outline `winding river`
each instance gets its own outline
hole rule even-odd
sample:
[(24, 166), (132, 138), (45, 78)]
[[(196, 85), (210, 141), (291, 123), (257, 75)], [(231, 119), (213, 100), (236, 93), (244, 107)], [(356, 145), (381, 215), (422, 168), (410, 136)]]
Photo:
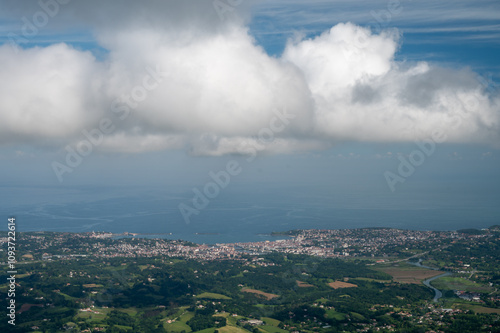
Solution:
[[(432, 277), (423, 281), (423, 284), (430, 288), (434, 290), (435, 294), (433, 301), (436, 302), (442, 297), (442, 292), (436, 288), (431, 285), (430, 283), (434, 280), (442, 277), (451, 275), (451, 273), (449, 272), (445, 272), (445, 273)], [(408, 263), (416, 266), (433, 270), (438, 270), (438, 269), (423, 265), (422, 265), (421, 261), (422, 261), (420, 258), (418, 262), (409, 262), (408, 260)]]

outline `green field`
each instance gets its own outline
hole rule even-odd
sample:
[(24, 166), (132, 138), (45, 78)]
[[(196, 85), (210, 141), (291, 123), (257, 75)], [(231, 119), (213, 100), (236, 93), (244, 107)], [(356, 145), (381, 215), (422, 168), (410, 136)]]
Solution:
[[(221, 333), (247, 333), (250, 332), (246, 330), (238, 327), (232, 326), (226, 326), (216, 329)], [(207, 329), (199, 332), (204, 332), (209, 333), (214, 332), (215, 329)]]
[[(170, 324), (165, 322), (164, 323), (164, 328), (169, 332), (192, 332), (191, 328), (185, 323), (195, 315), (191, 312), (185, 312), (181, 314), (176, 314), (176, 316), (181, 315), (176, 319), (178, 320)], [(217, 329), (220, 333), (247, 333), (250, 332), (242, 328), (236, 326), (236, 322), (244, 317), (239, 316), (237, 317), (233, 317), (228, 313), (218, 313), (217, 316), (225, 317), (227, 320), (227, 325), (223, 327)], [(264, 332), (270, 332), (272, 333), (277, 332), (279, 333), (284, 332), (288, 332), (275, 327), (281, 322), (271, 318), (265, 318), (266, 322), (269, 325), (261, 326)], [(196, 333), (213, 333), (216, 329), (217, 328), (208, 328), (200, 331), (196, 331)]]
[(91, 319), (91, 321), (103, 321), (108, 313), (113, 309), (105, 308), (100, 308), (96, 307), (92, 310), (99, 312), (98, 314), (94, 313), (86, 312), (80, 312), (77, 314), (77, 318), (87, 319)]
[(196, 296), (196, 298), (204, 299), (221, 300), (227, 300), (232, 299), (229, 297), (221, 294), (206, 292)]
[(382, 280), (369, 278), (359, 277), (357, 278), (355, 278), (351, 279), (351, 283), (354, 280), (359, 280), (372, 282), (383, 283), (390, 283), (393, 281), (389, 280)]
[(332, 310), (326, 310), (326, 317), (330, 319), (334, 319), (340, 321), (345, 319), (345, 314), (337, 312), (338, 311)]
[(288, 332), (288, 331), (278, 328), (278, 326), (280, 323), (280, 321), (272, 318), (267, 317), (263, 317), (260, 319), (264, 321), (266, 325), (260, 326), (259, 327), (261, 331), (272, 333), (283, 333)]
[(354, 312), (351, 312), (348, 314), (352, 315), (350, 316), (359, 320), (366, 320), (366, 318), (362, 315), (358, 313)]
[(317, 303), (323, 304), (330, 300), (326, 299), (327, 298), (321, 298), (314, 301)]
[(209, 328), (199, 331), (196, 332), (198, 333), (213, 333), (215, 332), (215, 328)]
[(66, 300), (75, 300), (78, 298), (73, 297), (61, 292), (58, 293), (63, 296)]
[(430, 283), (436, 288), (442, 290), (463, 290), (469, 292), (491, 292), (493, 289), (486, 285), (480, 284), (474, 282), (463, 278), (446, 276), (435, 280)]
[(278, 326), (280, 322), (279, 320), (267, 317), (262, 317), (261, 319), (268, 325), (272, 326), (276, 326), (276, 327)]
[[(185, 323), (195, 315), (191, 312), (184, 312), (183, 314), (179, 313), (180, 316), (175, 322), (171, 323), (164, 322), (164, 327), (167, 331), (174, 332), (181, 332), (183, 331), (190, 332), (192, 331), (190, 327)], [(176, 318), (171, 318), (174, 319)]]
[(129, 326), (117, 325), (113, 325), (116, 327), (120, 329), (127, 330), (132, 330), (133, 328)]
[(169, 323), (164, 323), (164, 327), (167, 331), (172, 332), (183, 332), (181, 331), (191, 332), (191, 328), (184, 322), (180, 321), (175, 321), (177, 322)]
[(138, 312), (136, 308), (127, 308), (125, 309), (121, 308), (116, 309), (121, 312), (123, 312), (129, 314), (131, 316), (135, 316)]
[(484, 307), (479, 305), (468, 304), (464, 303), (456, 303), (451, 307), (455, 308), (467, 310), (471, 310), (476, 313), (493, 313), (500, 314), (500, 309), (496, 309)]

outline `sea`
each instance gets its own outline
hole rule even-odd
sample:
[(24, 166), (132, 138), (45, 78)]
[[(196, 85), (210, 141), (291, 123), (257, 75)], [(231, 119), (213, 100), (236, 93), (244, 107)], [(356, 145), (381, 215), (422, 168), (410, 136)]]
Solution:
[(286, 187), (268, 187), (262, 186), (226, 188), (209, 201), (207, 206), (185, 219), (178, 208), (181, 203), (192, 207), (193, 191), (182, 187), (100, 187), (96, 186), (54, 187), (1, 186), (0, 197), (1, 203), (0, 214), (5, 220), (0, 226), (0, 230), (7, 230), (7, 217), (16, 216), (17, 231), (40, 231), (83, 232), (100, 231), (116, 233), (138, 233), (140, 237), (178, 239), (204, 244), (267, 241), (282, 238), (270, 235), (274, 231), (284, 231), (296, 229), (336, 229), (380, 227), (420, 230), (454, 230), (466, 228), (486, 228), (500, 223), (499, 190), (479, 191), (470, 191), (453, 188), (411, 190), (392, 193), (388, 189), (344, 188), (295, 186)]

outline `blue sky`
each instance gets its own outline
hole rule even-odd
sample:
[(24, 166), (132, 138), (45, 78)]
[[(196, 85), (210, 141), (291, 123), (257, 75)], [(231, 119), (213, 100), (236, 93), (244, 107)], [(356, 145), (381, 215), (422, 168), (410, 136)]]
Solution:
[(350, 187), (395, 195), (402, 190), (434, 191), (440, 188), (455, 188), (484, 195), (499, 186), (500, 98), (500, 3), (496, 1), (303, 1), (295, 0), (212, 2), (207, 3), (156, 1), (111, 3), (46, 0), (47, 8), (30, 1), (0, 1), (0, 79), (0, 186), (54, 186), (64, 188), (80, 185), (179, 186), (186, 194), (210, 181), (209, 173), (223, 170), (229, 161), (237, 161), (244, 171), (231, 183), (257, 190), (259, 186), (304, 186), (314, 193), (314, 188), (329, 186), (334, 190)]
[[(379, 1), (276, 1), (243, 1), (234, 7), (237, 13), (248, 12), (250, 32), (269, 54), (280, 56), (288, 39), (296, 33), (302, 33), (310, 37), (315, 36), (341, 22), (351, 22), (377, 31), (381, 29), (396, 28), (403, 34), (404, 38), (398, 55), (399, 59), (434, 61), (457, 66), (469, 66), (481, 73), (490, 73), (497, 76), (499, 71), (498, 56), (500, 49), (500, 21), (498, 17), (500, 6), (497, 1), (491, 0), (469, 1)], [(30, 39), (28, 46), (41, 45), (45, 46), (58, 42), (68, 43), (78, 48), (92, 50), (98, 57), (107, 51), (96, 42), (91, 28), (77, 25), (70, 28), (66, 26), (62, 29), (51, 20), (36, 37)], [(8, 32), (19, 32), (20, 18), (7, 12), (3, 17), (1, 42), (8, 42)], [(2, 1), (7, 8), (16, 7), (7, 1)], [(23, 11), (19, 10), (15, 13), (23, 15)], [(29, 17), (29, 13), (25, 10), (24, 14)]]
[(300, 1), (266, 1), (259, 5), (251, 24), (253, 34), (269, 53), (279, 55), (282, 51), (289, 36), (296, 32), (301, 32), (309, 36), (315, 36), (337, 23), (349, 21), (375, 30), (397, 28), (403, 36), (400, 50), (397, 55), (398, 60), (438, 62), (445, 66), (469, 66), (479, 73), (486, 76), (491, 75), (497, 78), (499, 72), (498, 55), (500, 51), (500, 29), (498, 15), (500, 8), (498, 2), (492, 1), (417, 1), (314, 1), (305, 3)]

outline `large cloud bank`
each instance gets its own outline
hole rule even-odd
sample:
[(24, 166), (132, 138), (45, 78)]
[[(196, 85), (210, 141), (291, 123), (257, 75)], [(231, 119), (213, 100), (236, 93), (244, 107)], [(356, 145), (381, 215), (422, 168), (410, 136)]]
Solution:
[(280, 153), (324, 148), (345, 140), (398, 142), (430, 139), (435, 131), (444, 133), (448, 142), (499, 143), (500, 103), (498, 96), (491, 96), (472, 71), (440, 68), (427, 63), (399, 63), (393, 60), (400, 45), (398, 32), (393, 30), (374, 35), (368, 30), (350, 23), (338, 24), (314, 39), (291, 39), (281, 57), (270, 57), (252, 38), (242, 18), (221, 20), (212, 6), (161, 8), (149, 12), (134, 6), (115, 12), (120, 19), (111, 22), (97, 17), (91, 6), (75, 5), (79, 22), (92, 26), (99, 44), (109, 51), (103, 59), (98, 59), (89, 51), (81, 51), (62, 43), (41, 47), (15, 49), (8, 42), (0, 47), (0, 144), (24, 144), (60, 148), (86, 140), (84, 133), (101, 128), (104, 118), (108, 130), (98, 148), (105, 151), (132, 152), (169, 149), (188, 149), (192, 154), (215, 155), (246, 152), (249, 144), (271, 153)]

